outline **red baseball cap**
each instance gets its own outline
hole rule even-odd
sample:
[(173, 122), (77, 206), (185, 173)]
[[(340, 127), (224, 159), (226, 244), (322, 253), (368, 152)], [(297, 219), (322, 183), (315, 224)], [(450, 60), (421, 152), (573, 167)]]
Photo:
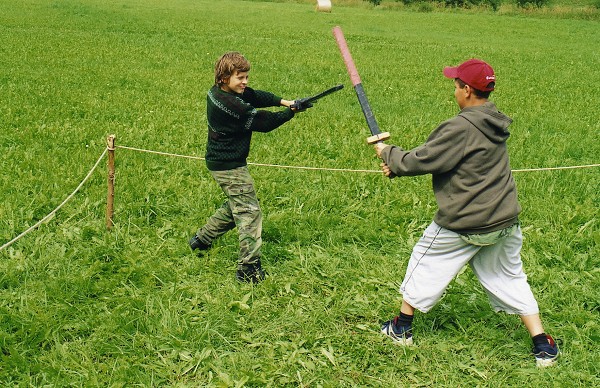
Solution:
[(490, 85), (490, 83), (495, 83), (495, 76), (493, 68), (490, 65), (483, 61), (478, 59), (470, 59), (456, 67), (444, 67), (443, 72), (444, 76), (448, 78), (454, 79), (458, 78), (470, 86), (481, 91), (490, 91), (494, 90), (494, 84)]

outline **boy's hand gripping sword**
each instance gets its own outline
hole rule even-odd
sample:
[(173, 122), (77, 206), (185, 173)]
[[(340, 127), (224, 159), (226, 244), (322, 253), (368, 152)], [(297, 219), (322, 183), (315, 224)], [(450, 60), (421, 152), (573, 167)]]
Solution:
[(325, 91), (313, 96), (304, 98), (296, 99), (290, 107), (291, 108), (295, 109), (300, 112), (305, 110), (313, 106), (313, 103), (322, 98), (343, 88), (344, 86), (343, 84), (339, 84), (326, 90)]
[(380, 130), (372, 111), (366, 95), (360, 78), (348, 48), (342, 31), (340, 27), (338, 26), (333, 28), (333, 33), (343, 58), (343, 59), (357, 95), (358, 99), (372, 136), (367, 138), (367, 144), (373, 144), (382, 142), (390, 137), (390, 133), (386, 132), (382, 133)]

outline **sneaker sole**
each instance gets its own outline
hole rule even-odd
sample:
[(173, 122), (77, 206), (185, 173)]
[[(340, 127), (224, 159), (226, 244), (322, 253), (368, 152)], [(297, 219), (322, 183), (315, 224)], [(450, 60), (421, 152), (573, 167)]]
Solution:
[(555, 358), (544, 359), (540, 359), (536, 358), (536, 366), (540, 368), (542, 368), (549, 367), (554, 365), (557, 358), (558, 357), (553, 357)]
[(381, 333), (385, 335), (391, 339), (395, 345), (402, 346), (413, 346), (413, 340), (412, 336), (407, 338), (405, 337), (400, 337), (392, 333), (388, 332), (387, 328), (382, 328)]

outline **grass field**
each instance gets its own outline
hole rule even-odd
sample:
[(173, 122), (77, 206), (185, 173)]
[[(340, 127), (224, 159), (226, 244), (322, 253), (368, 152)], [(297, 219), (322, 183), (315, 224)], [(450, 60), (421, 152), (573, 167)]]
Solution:
[[(202, 161), (116, 149), (115, 227), (105, 231), (106, 161), (76, 195), (45, 224), (0, 252), (0, 386), (111, 386), (304, 386), (308, 387), (393, 386), (591, 386), (600, 384), (600, 268), (600, 168), (515, 172), (523, 212), (521, 218), (525, 238), (522, 257), (548, 332), (562, 340), (562, 355), (556, 368), (537, 370), (530, 354), (530, 338), (517, 317), (493, 313), (479, 284), (468, 269), (456, 279), (441, 302), (430, 313), (415, 316), (415, 348), (397, 348), (379, 334), (380, 323), (398, 313), (399, 287), (412, 246), (436, 210), (428, 176), (390, 180), (377, 173), (320, 171), (251, 166), (264, 213), (264, 265), (271, 276), (258, 286), (239, 284), (234, 278), (237, 249), (236, 233), (225, 235), (203, 259), (191, 254), (186, 241), (224, 199)], [(379, 125), (392, 134), (391, 142), (409, 148), (421, 144), (436, 124), (457, 113), (452, 83), (442, 76), (441, 69), (476, 55), (495, 67), (499, 85), (491, 97), (514, 121), (509, 145), (513, 169), (599, 164), (600, 109), (595, 89), (600, 83), (600, 38), (598, 21), (486, 13), (427, 13), (334, 4), (333, 13), (315, 12), (314, 3), (214, 0), (38, 0), (18, 1), (0, 0), (0, 163), (0, 244), (10, 240), (54, 210), (75, 189), (105, 149), (107, 134), (117, 134), (117, 145), (202, 157), (206, 140), (205, 95), (213, 80), (212, 63), (226, 50), (240, 50), (252, 61), (251, 85), (292, 99), (313, 94), (341, 82), (347, 87), (273, 132), (254, 136), (250, 162), (359, 170), (378, 170), (372, 147), (366, 146), (367, 127), (330, 29), (341, 25)]]

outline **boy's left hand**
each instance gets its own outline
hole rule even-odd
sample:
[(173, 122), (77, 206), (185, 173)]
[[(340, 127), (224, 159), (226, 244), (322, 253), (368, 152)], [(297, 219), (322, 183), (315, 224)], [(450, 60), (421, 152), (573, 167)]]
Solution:
[(291, 108), (294, 112), (302, 112), (309, 108), (313, 106), (312, 103), (298, 104), (299, 103), (297, 102), (301, 100), (287, 100), (282, 99), (280, 103), (283, 107), (284, 106)]
[(298, 99), (293, 102), (293, 104), (289, 107), (293, 110), (297, 112), (302, 112), (309, 108), (313, 107), (312, 103), (307, 101), (303, 101), (303, 99)]
[(387, 164), (382, 162), (380, 165), (381, 168), (384, 175), (389, 178), (394, 178), (395, 176), (396, 175), (392, 172)]

